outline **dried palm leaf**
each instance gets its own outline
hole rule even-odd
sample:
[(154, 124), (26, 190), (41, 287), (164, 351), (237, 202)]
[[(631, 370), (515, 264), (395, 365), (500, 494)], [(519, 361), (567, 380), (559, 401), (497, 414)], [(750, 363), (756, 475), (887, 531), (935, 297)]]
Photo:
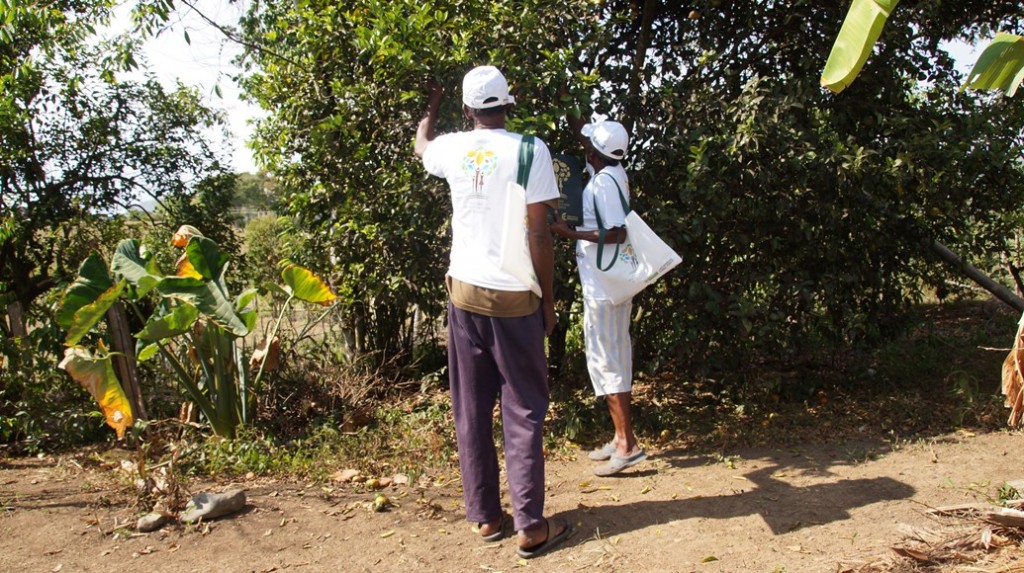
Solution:
[(1007, 424), (1014, 429), (1020, 427), (1024, 421), (1024, 316), (1021, 317), (1012, 349), (1004, 361), (1002, 373), (1002, 391), (1005, 397), (1005, 406), (1012, 409)]

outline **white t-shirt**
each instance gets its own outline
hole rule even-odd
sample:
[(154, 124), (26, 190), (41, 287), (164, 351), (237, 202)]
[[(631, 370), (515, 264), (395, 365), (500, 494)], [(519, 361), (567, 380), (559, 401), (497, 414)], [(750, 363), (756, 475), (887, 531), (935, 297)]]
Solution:
[[(450, 187), (453, 212), (452, 221), (452, 244), (448, 274), (463, 282), (490, 289), (509, 291), (524, 291), (530, 288), (499, 268), (501, 228), (495, 221), (503, 221), (504, 206), (509, 182), (517, 181), (519, 148), (522, 136), (503, 129), (477, 129), (472, 131), (444, 134), (432, 140), (423, 155), (423, 163), (428, 173), (446, 179)], [(535, 138), (533, 162), (526, 188), (526, 204), (556, 200), (559, 195), (549, 150), (540, 139)]]
[[(619, 188), (628, 204), (630, 197), (628, 178), (624, 169), (621, 165), (606, 167), (592, 177), (582, 192), (582, 208), (583, 214), (582, 223), (577, 229), (581, 231), (594, 231), (598, 229), (597, 221), (594, 209), (596, 200), (597, 208), (600, 213), (602, 224), (605, 229), (624, 226), (626, 214), (619, 197)], [(583, 297), (594, 300), (607, 300), (608, 296), (594, 279), (594, 274), (600, 272), (586, 256), (584, 249), (593, 243), (583, 240), (577, 241), (576, 252)], [(606, 266), (615, 254), (615, 243), (605, 243), (602, 262)]]

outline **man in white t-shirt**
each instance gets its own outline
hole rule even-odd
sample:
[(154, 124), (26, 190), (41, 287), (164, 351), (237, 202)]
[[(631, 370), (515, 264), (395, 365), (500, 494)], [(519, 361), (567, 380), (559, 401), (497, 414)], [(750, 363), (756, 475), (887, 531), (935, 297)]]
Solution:
[(502, 538), (510, 526), (501, 505), (498, 456), (492, 433), (494, 403), (500, 402), (507, 478), (512, 502), (514, 528), (519, 531), (517, 553), (526, 559), (540, 555), (563, 541), (572, 531), (567, 520), (544, 517), (543, 423), (549, 403), (544, 337), (552, 331), (555, 320), (552, 292), (553, 246), (546, 219), (550, 203), (556, 204), (559, 195), (548, 147), (535, 138), (533, 159), (525, 189), (527, 236), (532, 264), (541, 291), (539, 296), (500, 265), (501, 221), (510, 182), (517, 182), (521, 135), (505, 130), (506, 113), (514, 103), (504, 76), (493, 66), (480, 66), (467, 73), (463, 81), (463, 113), (473, 124), (473, 130), (435, 136), (434, 130), (441, 95), (439, 87), (432, 88), (427, 113), (416, 130), (415, 151), (430, 174), (447, 180), (452, 195), (452, 244), (446, 282), (450, 296), (448, 328), (449, 375), (467, 520), (475, 524), (474, 530), (488, 543)]

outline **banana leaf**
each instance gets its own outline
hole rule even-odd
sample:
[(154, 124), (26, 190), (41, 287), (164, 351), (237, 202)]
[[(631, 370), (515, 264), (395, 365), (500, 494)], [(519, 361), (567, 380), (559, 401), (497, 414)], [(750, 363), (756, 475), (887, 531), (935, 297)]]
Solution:
[(821, 85), (838, 94), (852, 83), (861, 70), (879, 37), (889, 15), (900, 0), (854, 0), (851, 5), (825, 66), (821, 79)]
[(1003, 91), (1009, 97), (1013, 96), (1024, 77), (1024, 37), (1012, 34), (1000, 32), (995, 36), (979, 57), (967, 79), (960, 89), (995, 90)]
[(111, 265), (111, 271), (123, 277), (136, 288), (137, 296), (141, 298), (156, 286), (161, 278), (156, 270), (152, 256), (145, 253), (137, 240), (127, 238), (119, 243), (112, 258)]
[(104, 317), (106, 312), (120, 296), (126, 285), (125, 281), (113, 282), (105, 263), (96, 253), (92, 253), (80, 266), (78, 277), (65, 292), (56, 315), (57, 322), (67, 330), (65, 345), (74, 346)]
[(326, 305), (335, 300), (336, 296), (322, 280), (306, 268), (296, 265), (290, 265), (282, 271), (282, 278), (287, 285), (292, 295), (301, 300), (309, 303)]
[(156, 289), (163, 295), (180, 300), (196, 307), (205, 316), (232, 334), (239, 337), (244, 336), (249, 332), (247, 325), (236, 313), (233, 305), (222, 290), (216, 281), (185, 277), (168, 277), (159, 282)]
[(122, 438), (126, 430), (134, 423), (130, 404), (114, 372), (110, 355), (105, 353), (101, 343), (101, 352), (95, 355), (85, 348), (74, 346), (65, 349), (65, 357), (58, 366), (65, 370), (93, 396), (104, 413), (107, 424), (116, 431), (118, 438)]
[(74, 320), (75, 313), (85, 305), (93, 303), (101, 294), (115, 285), (104, 261), (97, 253), (93, 252), (81, 263), (76, 279), (63, 294), (62, 300), (56, 314), (56, 320), (59, 325), (66, 329), (70, 328)]

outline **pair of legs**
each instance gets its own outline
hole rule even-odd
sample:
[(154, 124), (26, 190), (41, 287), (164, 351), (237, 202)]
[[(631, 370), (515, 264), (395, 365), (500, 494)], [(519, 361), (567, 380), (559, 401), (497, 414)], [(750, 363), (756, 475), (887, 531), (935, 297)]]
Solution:
[(449, 303), (449, 374), (467, 521), (479, 524), (479, 534), (489, 536), (498, 533), (503, 525), (500, 491), (500, 473), (493, 433), (493, 410), (495, 402), (499, 402), (502, 419), (506, 472), (512, 501), (514, 528), (520, 532), (519, 546), (525, 548), (544, 543), (548, 537), (558, 534), (558, 529), (543, 517), (544, 497), (543, 423), (549, 404), (542, 310), (525, 317), (497, 318), (462, 310)]
[(613, 423), (615, 435), (610, 443), (614, 446), (616, 455), (623, 457), (633, 456), (640, 451), (634, 431), (631, 419), (631, 391), (605, 395), (609, 413)]
[(604, 460), (614, 455), (620, 458), (631, 458), (641, 453), (633, 428), (631, 413), (632, 365), (632, 350), (629, 329), (632, 307), (631, 301), (615, 305), (609, 302), (584, 298), (584, 337), (586, 348), (588, 370), (596, 395), (606, 397), (608, 410), (614, 426), (614, 437), (606, 446), (594, 452), (593, 459)]

